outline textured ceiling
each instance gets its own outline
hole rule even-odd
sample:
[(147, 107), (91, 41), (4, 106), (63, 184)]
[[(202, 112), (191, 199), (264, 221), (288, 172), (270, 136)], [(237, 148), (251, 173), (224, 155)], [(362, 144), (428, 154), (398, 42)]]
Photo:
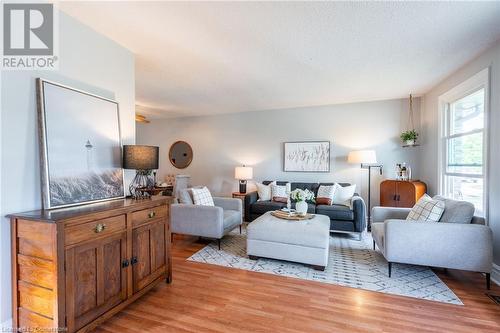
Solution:
[(61, 9), (136, 53), (136, 100), (141, 112), (158, 117), (211, 114), (287, 108), (406, 97), (411, 92), (417, 95), (423, 93), (500, 38), (500, 2), (251, 2), (60, 2)]

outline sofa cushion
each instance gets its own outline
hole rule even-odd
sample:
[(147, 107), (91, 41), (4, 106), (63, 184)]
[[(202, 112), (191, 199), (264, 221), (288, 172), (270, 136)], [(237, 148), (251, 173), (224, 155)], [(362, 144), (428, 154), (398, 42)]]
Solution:
[(475, 209), (473, 204), (469, 202), (463, 201), (454, 200), (443, 197), (438, 195), (433, 197), (434, 201), (435, 200), (443, 201), (445, 205), (445, 210), (441, 217), (440, 222), (451, 223), (461, 223), (466, 224), (471, 223), (474, 213)]
[(269, 183), (271, 184), (266, 184), (256, 183), (257, 190), (258, 194), (258, 200), (260, 201), (264, 201), (271, 200), (271, 185), (276, 184), (273, 182)]
[(334, 186), (334, 191), (332, 199), (333, 204), (349, 206), (351, 205), (352, 196), (353, 197), (355, 193), (356, 185), (344, 186), (341, 185), (336, 183)]
[(257, 201), (251, 205), (251, 211), (252, 213), (261, 214), (266, 213), (266, 212), (280, 209), (284, 207), (286, 207), (286, 203), (277, 202), (269, 201)]
[(337, 220), (343, 220), (350, 221), (354, 220), (354, 213), (349, 207), (341, 205), (337, 205), (333, 204), (335, 205), (320, 205), (316, 206), (316, 214), (326, 215), (330, 217), (330, 219)]
[(207, 187), (203, 187), (201, 188), (193, 188), (192, 187), (191, 192), (193, 196), (193, 201), (195, 205), (212, 206), (214, 206), (214, 202), (211, 194)]
[(289, 194), (290, 192), (290, 182), (285, 185), (270, 184), (271, 190), (271, 200), (277, 202), (282, 202), (287, 203)]
[(223, 224), (224, 230), (232, 229), (241, 223), (241, 214), (239, 211), (233, 210), (224, 210), (223, 213)]
[(180, 204), (192, 204), (194, 203), (192, 199), (191, 192), (190, 194), (191, 189), (183, 189), (178, 192), (179, 197), (178, 199)]
[(319, 205), (330, 205), (332, 204), (335, 187), (334, 185), (320, 185), (317, 192), (316, 199), (316, 204)]

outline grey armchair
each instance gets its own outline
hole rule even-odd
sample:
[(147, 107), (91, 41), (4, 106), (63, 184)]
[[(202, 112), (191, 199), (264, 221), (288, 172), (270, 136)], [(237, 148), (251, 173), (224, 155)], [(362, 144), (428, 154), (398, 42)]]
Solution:
[(242, 214), (242, 203), (240, 199), (213, 197), (215, 206), (208, 206), (194, 205), (191, 198), (189, 189), (183, 189), (179, 195), (182, 203), (171, 205), (171, 232), (174, 234), (182, 234), (217, 239), (219, 250), (221, 238), (239, 225), (241, 234)]
[(485, 273), (487, 289), (490, 289), (490, 275), (492, 268), (492, 231), (485, 223), (485, 218), (473, 216), (474, 208), (472, 204), (448, 199), (439, 198), (445, 201), (445, 212), (439, 222), (405, 221), (411, 208), (376, 207), (372, 208), (372, 233), (374, 250), (376, 244), (381, 252), (388, 262), (388, 272), (390, 278), (392, 263), (401, 263), (473, 271)]

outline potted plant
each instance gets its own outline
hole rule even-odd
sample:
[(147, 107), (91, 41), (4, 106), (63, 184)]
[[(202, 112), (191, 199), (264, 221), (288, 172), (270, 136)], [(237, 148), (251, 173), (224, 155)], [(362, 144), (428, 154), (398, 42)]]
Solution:
[(297, 213), (301, 215), (305, 215), (307, 212), (308, 207), (307, 202), (307, 201), (312, 202), (314, 201), (314, 193), (311, 191), (307, 189), (303, 190), (304, 189), (296, 189), (291, 192), (290, 193), (290, 198), (295, 202), (296, 202), (295, 208)]
[(400, 137), (404, 144), (408, 146), (412, 146), (416, 144), (416, 141), (418, 137), (418, 133), (413, 129), (414, 130), (408, 130), (406, 131), (401, 133)]

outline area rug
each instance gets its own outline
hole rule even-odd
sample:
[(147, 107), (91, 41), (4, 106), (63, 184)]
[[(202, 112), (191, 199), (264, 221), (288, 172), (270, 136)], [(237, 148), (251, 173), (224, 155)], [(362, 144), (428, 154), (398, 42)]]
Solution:
[(272, 259), (266, 259), (250, 260), (246, 254), (246, 240), (245, 229), (242, 234), (235, 230), (223, 238), (220, 251), (216, 242), (211, 243), (186, 260), (192, 261), (289, 277), (380, 292), (385, 293), (422, 299), (459, 305), (464, 305), (461, 301), (429, 267), (399, 264), (393, 264), (391, 279), (387, 274), (387, 262), (379, 252), (372, 249), (372, 239), (370, 234), (364, 234), (363, 239), (359, 241), (342, 236), (334, 235), (330, 237), (329, 263), (325, 271), (317, 271), (305, 265)]

